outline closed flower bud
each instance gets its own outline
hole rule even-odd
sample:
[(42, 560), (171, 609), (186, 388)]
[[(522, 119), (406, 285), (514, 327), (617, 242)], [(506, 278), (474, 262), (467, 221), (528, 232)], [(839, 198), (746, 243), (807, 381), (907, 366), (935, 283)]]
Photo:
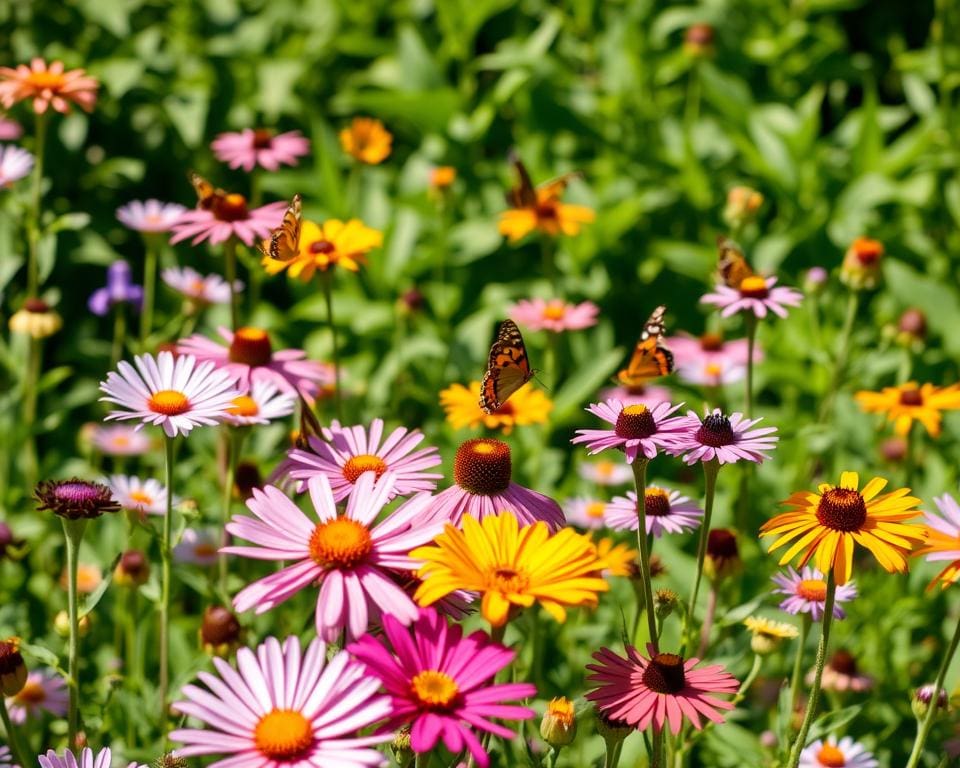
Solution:
[(188, 760), (185, 758), (177, 756), (173, 753), (166, 753), (155, 760), (153, 764), (154, 768), (188, 768), (189, 764)]
[(679, 603), (679, 599), (677, 593), (669, 589), (657, 589), (653, 596), (655, 611), (657, 618), (661, 621), (674, 612)]
[(907, 450), (907, 442), (904, 438), (897, 436), (893, 436), (883, 441), (880, 447), (881, 454), (885, 461), (896, 464), (902, 462), (906, 456)]
[(923, 311), (917, 308), (909, 308), (902, 313), (898, 321), (894, 340), (901, 346), (918, 352), (922, 351), (927, 333), (927, 323), (926, 316)]
[(201, 645), (206, 653), (217, 656), (224, 657), (234, 652), (240, 645), (242, 630), (240, 623), (234, 614), (226, 608), (221, 606), (209, 606), (204, 612), (200, 632)]
[(718, 528), (709, 530), (706, 555), (704, 563), (704, 573), (713, 581), (720, 581), (739, 572), (742, 567), (736, 537), (732, 530)]
[(13, 532), (9, 525), (4, 522), (0, 522), (0, 560), (9, 557), (16, 559), (20, 557), (24, 553), (16, 551), (24, 544), (24, 541), (15, 537)]
[(251, 498), (254, 489), (261, 489), (263, 486), (263, 481), (258, 467), (255, 463), (246, 461), (240, 461), (236, 467), (235, 480), (235, 492), (244, 500)]
[[(69, 617), (67, 611), (61, 609), (54, 618), (54, 630), (59, 637), (67, 638), (70, 634), (70, 626)], [(78, 632), (80, 637), (86, 636), (89, 631), (91, 624), (91, 614), (81, 615), (78, 621)]]
[(145, 554), (138, 550), (128, 550), (122, 554), (114, 570), (114, 582), (121, 586), (129, 588), (135, 588), (146, 583), (150, 573), (150, 566)]
[(541, 721), (540, 728), (540, 733), (543, 739), (550, 745), (557, 748), (569, 745), (575, 739), (577, 727), (573, 702), (563, 696), (551, 700)]
[(840, 278), (843, 283), (854, 290), (867, 290), (876, 288), (880, 281), (881, 273), (881, 261), (884, 254), (884, 246), (879, 241), (864, 237), (857, 237), (846, 251), (841, 267)]
[(603, 738), (607, 745), (608, 754), (612, 747), (624, 740), (627, 736), (631, 734), (635, 729), (626, 722), (609, 718), (602, 712), (598, 709), (595, 709), (595, 724), (597, 733)]
[[(911, 707), (914, 714), (917, 719), (922, 721), (926, 717), (933, 699), (933, 693), (934, 687), (931, 683), (922, 686), (915, 691), (911, 703)], [(933, 718), (937, 718), (949, 711), (949, 698), (946, 690), (942, 686), (938, 692), (936, 710)]]
[(687, 28), (685, 32), (683, 47), (684, 53), (693, 58), (705, 58), (713, 56), (714, 52), (714, 30), (711, 25), (704, 23), (696, 23)]
[(810, 294), (816, 294), (821, 292), (828, 282), (829, 277), (828, 272), (822, 267), (816, 266), (809, 269), (805, 274), (803, 284), (804, 292)]
[(11, 697), (19, 693), (25, 686), (28, 673), (24, 660), (19, 650), (18, 642), (14, 637), (0, 642), (0, 691), (4, 696)]
[(730, 189), (728, 193), (725, 207), (722, 216), (725, 223), (729, 226), (735, 228), (741, 227), (754, 219), (764, 201), (764, 197), (761, 193), (749, 187), (743, 186), (737, 186)]
[(411, 747), (411, 725), (405, 725), (397, 731), (391, 744), (391, 750), (397, 763), (399, 768), (408, 768), (414, 763), (415, 755)]

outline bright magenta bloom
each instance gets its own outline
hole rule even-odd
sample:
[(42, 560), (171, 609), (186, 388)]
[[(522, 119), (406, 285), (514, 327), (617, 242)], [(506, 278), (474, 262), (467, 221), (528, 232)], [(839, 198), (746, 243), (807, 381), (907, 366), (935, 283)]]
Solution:
[(659, 403), (651, 408), (644, 405), (626, 405), (616, 400), (610, 400), (603, 403), (591, 404), (586, 410), (612, 425), (613, 429), (579, 429), (571, 442), (575, 444), (587, 443), (588, 454), (594, 454), (609, 448), (619, 448), (625, 452), (627, 462), (632, 463), (641, 453), (647, 460), (657, 456), (658, 450), (672, 445), (685, 429), (688, 421), (685, 417), (672, 416), (683, 404), (672, 405), (668, 402)]
[(275, 135), (270, 129), (245, 129), (239, 132), (220, 133), (211, 144), (211, 148), (219, 161), (227, 163), (231, 169), (241, 168), (249, 173), (258, 165), (269, 171), (276, 171), (282, 165), (296, 166), (300, 157), (309, 154), (310, 142), (298, 131), (291, 131)]
[(558, 333), (570, 330), (580, 330), (596, 325), (599, 308), (591, 302), (587, 301), (574, 305), (559, 299), (546, 300), (539, 298), (521, 300), (508, 310), (508, 316), (517, 323), (531, 330), (546, 330)]
[(232, 204), (213, 209), (196, 208), (184, 212), (172, 226), (171, 245), (192, 238), (191, 244), (196, 245), (206, 240), (215, 245), (235, 237), (249, 247), (258, 239), (269, 238), (271, 230), (280, 225), (287, 206), (285, 201), (278, 201), (253, 209), (248, 208), (244, 199), (239, 195), (228, 195), (228, 198), (237, 198)]

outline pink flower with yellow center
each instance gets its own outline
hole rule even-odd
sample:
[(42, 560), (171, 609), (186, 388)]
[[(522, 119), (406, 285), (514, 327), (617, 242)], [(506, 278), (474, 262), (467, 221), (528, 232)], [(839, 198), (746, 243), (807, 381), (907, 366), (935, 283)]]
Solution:
[(237, 193), (226, 193), (215, 196), (209, 206), (186, 210), (171, 227), (172, 235), (169, 243), (174, 244), (192, 238), (191, 244), (196, 245), (206, 240), (215, 245), (235, 237), (249, 247), (258, 239), (268, 238), (272, 230), (280, 224), (286, 210), (287, 203), (279, 201), (250, 209), (246, 197)]
[[(190, 267), (179, 268), (171, 267), (163, 270), (161, 274), (164, 283), (190, 301), (197, 305), (228, 304), (231, 296), (229, 284), (218, 274), (202, 275)], [(234, 287), (238, 291), (242, 290), (243, 284), (237, 280)]]
[[(697, 529), (702, 524), (704, 512), (688, 497), (682, 495), (676, 490), (670, 490), (654, 486), (650, 486), (645, 489), (645, 517), (647, 534), (660, 538), (665, 532), (676, 534)], [(628, 490), (626, 497), (615, 497), (606, 507), (606, 524), (614, 530), (636, 530), (639, 526), (637, 493)]]
[(582, 497), (567, 500), (563, 506), (567, 524), (586, 530), (596, 530), (605, 527), (605, 511), (607, 507), (607, 503), (603, 501)]
[(728, 317), (739, 312), (751, 312), (758, 318), (765, 318), (770, 311), (784, 319), (788, 313), (785, 307), (797, 307), (802, 301), (803, 295), (795, 289), (776, 285), (778, 278), (774, 276), (766, 278), (758, 275), (752, 275), (743, 279), (738, 288), (731, 288), (723, 284), (716, 285), (713, 293), (708, 293), (701, 298), (701, 303), (712, 304), (720, 308), (722, 317)]
[(70, 111), (71, 104), (76, 104), (89, 113), (95, 105), (99, 84), (96, 79), (87, 75), (83, 69), (65, 71), (64, 63), (56, 60), (49, 65), (41, 58), (34, 58), (29, 66), (20, 64), (16, 68), (0, 67), (0, 104), (7, 109), (20, 101), (30, 100), (35, 114), (44, 114), (51, 106), (55, 111), (65, 114)]
[(107, 426), (95, 425), (90, 434), (90, 440), (95, 449), (106, 455), (113, 456), (136, 456), (143, 455), (151, 451), (153, 447), (151, 439), (134, 427), (126, 425), (111, 425)]
[[(110, 476), (103, 481), (110, 489), (114, 497), (125, 510), (135, 511), (141, 514), (165, 515), (166, 510), (168, 491), (158, 480), (152, 478), (143, 480), (138, 477), (115, 474)], [(179, 503), (178, 499), (174, 499), (174, 504)]]
[(578, 429), (571, 443), (576, 444), (585, 443), (591, 455), (610, 448), (623, 449), (628, 463), (633, 463), (639, 454), (648, 459), (654, 458), (659, 450), (671, 446), (684, 432), (688, 420), (684, 417), (672, 416), (683, 404), (659, 403), (652, 408), (642, 405), (626, 406), (616, 399), (591, 405), (586, 410), (612, 425), (613, 429)]
[(249, 174), (257, 165), (269, 171), (277, 171), (281, 165), (296, 166), (299, 158), (310, 153), (310, 142), (298, 130), (277, 134), (268, 129), (248, 129), (237, 132), (220, 133), (211, 144), (211, 148), (219, 161), (227, 163), (231, 169), (241, 168)]
[[(780, 609), (794, 615), (801, 613), (809, 614), (814, 621), (821, 620), (824, 612), (827, 588), (824, 576), (820, 571), (810, 566), (805, 566), (800, 573), (790, 565), (785, 573), (775, 575), (771, 578), (778, 587), (773, 593), (787, 596), (779, 605)], [(835, 619), (842, 620), (847, 616), (840, 603), (854, 599), (857, 595), (857, 587), (851, 582), (836, 587), (833, 615)]]
[(257, 424), (267, 424), (274, 420), (281, 419), (293, 413), (296, 402), (296, 395), (288, 392), (280, 392), (273, 382), (262, 380), (255, 380), (248, 393), (235, 397), (224, 421), (234, 426), (249, 426)]
[(130, 229), (143, 233), (157, 233), (168, 232), (187, 210), (185, 206), (175, 203), (166, 203), (156, 199), (149, 199), (145, 201), (134, 200), (117, 209), (116, 214), (119, 221)]
[(599, 308), (591, 302), (587, 301), (577, 304), (571, 304), (559, 299), (546, 300), (539, 298), (519, 301), (508, 310), (508, 314), (515, 322), (532, 330), (547, 330), (557, 333), (569, 330), (580, 330), (596, 325)]
[(217, 539), (210, 531), (187, 528), (183, 533), (180, 540), (173, 548), (173, 556), (175, 561), (205, 567), (215, 565), (218, 561), (218, 550), (219, 544)]

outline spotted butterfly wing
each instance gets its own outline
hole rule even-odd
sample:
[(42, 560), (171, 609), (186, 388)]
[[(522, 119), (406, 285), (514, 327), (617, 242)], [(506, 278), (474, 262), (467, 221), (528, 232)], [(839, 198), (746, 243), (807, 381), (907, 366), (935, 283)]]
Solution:
[(721, 236), (717, 238), (718, 252), (718, 272), (725, 285), (731, 288), (738, 289), (743, 280), (754, 275), (754, 271), (750, 266), (741, 248), (736, 242), (728, 238)]
[(537, 195), (530, 176), (525, 166), (516, 153), (511, 152), (510, 161), (514, 168), (518, 178), (517, 184), (509, 190), (506, 197), (508, 205), (514, 208), (525, 208), (534, 207), (537, 203)]
[(663, 344), (665, 306), (658, 306), (651, 315), (645, 324), (627, 367), (619, 372), (617, 378), (622, 385), (629, 388), (641, 387), (651, 379), (668, 375), (674, 370), (674, 356)]
[(516, 324), (511, 320), (507, 319), (500, 324), (496, 339), (491, 347), (486, 371), (482, 381), (479, 405), (485, 413), (490, 414), (502, 407), (509, 397), (532, 378), (534, 374), (530, 367), (522, 336)]
[(285, 213), (280, 226), (272, 230), (269, 238), (261, 240), (259, 249), (263, 256), (280, 261), (289, 261), (296, 257), (299, 251), (299, 246), (302, 218), (302, 204), (300, 194), (295, 194)]
[(216, 187), (206, 179), (195, 172), (190, 172), (190, 181), (197, 195), (198, 202), (197, 205), (199, 209), (208, 210), (212, 209), (217, 199), (226, 197), (227, 193), (223, 190)]

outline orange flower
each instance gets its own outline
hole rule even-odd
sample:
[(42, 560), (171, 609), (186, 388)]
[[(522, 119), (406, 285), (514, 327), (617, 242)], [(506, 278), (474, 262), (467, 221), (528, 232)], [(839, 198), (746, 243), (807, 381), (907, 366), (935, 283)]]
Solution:
[(533, 231), (538, 230), (550, 236), (561, 234), (572, 236), (578, 234), (582, 224), (594, 222), (595, 212), (586, 206), (566, 204), (559, 201), (566, 186), (564, 179), (543, 184), (535, 189), (536, 203), (529, 206), (510, 209), (500, 214), (499, 231), (512, 243), (518, 241)]
[(481, 385), (480, 381), (473, 381), (466, 387), (456, 382), (440, 392), (440, 402), (445, 412), (447, 422), (455, 429), (466, 427), (475, 428), (482, 423), (488, 430), (500, 429), (505, 434), (510, 434), (513, 427), (546, 422), (554, 405), (542, 391), (532, 388), (529, 383), (517, 390), (506, 403), (489, 415), (481, 409), (479, 403)]
[(344, 128), (339, 135), (342, 148), (349, 155), (366, 164), (379, 164), (391, 154), (393, 136), (386, 129), (381, 121), (373, 118), (355, 117), (349, 128)]
[(325, 272), (337, 265), (355, 273), (369, 251), (382, 245), (383, 236), (380, 231), (367, 227), (358, 218), (345, 222), (331, 218), (321, 225), (308, 220), (302, 222), (298, 254), (292, 259), (285, 261), (264, 256), (261, 263), (267, 273), (273, 275), (287, 269), (290, 276), (309, 283), (317, 270)]
[(921, 423), (932, 437), (937, 438), (941, 434), (942, 411), (960, 409), (960, 385), (956, 384), (941, 389), (929, 383), (919, 386), (914, 382), (909, 382), (899, 386), (884, 388), (881, 392), (859, 391), (854, 397), (866, 413), (885, 413), (888, 420), (893, 422), (896, 435), (907, 436), (915, 420)]
[(432, 169), (430, 175), (430, 187), (436, 190), (443, 190), (448, 188), (455, 182), (457, 175), (456, 167), (448, 166), (437, 166)]
[(0, 67), (0, 103), (8, 109), (18, 102), (31, 99), (34, 112), (43, 115), (51, 105), (57, 112), (65, 114), (69, 112), (71, 103), (76, 104), (89, 113), (94, 107), (99, 84), (96, 79), (87, 75), (83, 69), (64, 71), (63, 62), (55, 61), (48, 66), (42, 58), (34, 58), (29, 66), (19, 64), (16, 68)]
[(840, 272), (840, 278), (843, 283), (856, 290), (873, 289), (879, 284), (881, 273), (881, 259), (885, 252), (884, 246), (880, 241), (861, 236), (856, 238), (845, 253)]

